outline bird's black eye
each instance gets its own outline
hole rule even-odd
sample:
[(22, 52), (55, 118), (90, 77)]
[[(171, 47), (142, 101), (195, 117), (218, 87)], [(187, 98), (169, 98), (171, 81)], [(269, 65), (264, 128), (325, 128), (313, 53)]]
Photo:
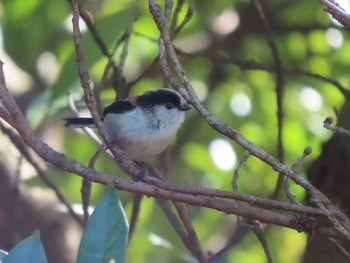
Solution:
[(175, 106), (171, 103), (166, 103), (165, 106), (169, 111), (171, 109)]

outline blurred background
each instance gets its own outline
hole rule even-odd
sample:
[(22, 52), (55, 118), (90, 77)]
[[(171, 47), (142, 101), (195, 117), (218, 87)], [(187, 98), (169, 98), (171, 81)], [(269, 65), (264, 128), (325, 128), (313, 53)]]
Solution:
[[(262, 23), (253, 4), (245, 0), (194, 0), (185, 2), (178, 19), (178, 25), (183, 21), (189, 7), (194, 8), (193, 16), (176, 37), (174, 42), (187, 75), (203, 103), (214, 116), (232, 126), (241, 134), (272, 155), (277, 156), (276, 75), (272, 69), (275, 64)], [(82, 93), (76, 67), (72, 32), (70, 3), (63, 0), (2, 0), (0, 4), (0, 58), (3, 62), (8, 87), (28, 119), (29, 124), (43, 140), (55, 149), (86, 165), (98, 147), (86, 134), (65, 128), (63, 119), (74, 115), (68, 103), (69, 97), (73, 98), (79, 111), (88, 114), (82, 99)], [(286, 166), (291, 166), (308, 145), (314, 150), (297, 169), (304, 177), (322, 152), (322, 144), (333, 135), (322, 127), (325, 118), (340, 111), (345, 99), (339, 88), (330, 82), (304, 72), (311, 72), (333, 80), (344, 87), (349, 85), (350, 41), (348, 32), (328, 15), (317, 1), (289, 0), (270, 0), (261, 2), (275, 40), (285, 72), (283, 139)], [(39, 227), (46, 251), (50, 253), (49, 262), (74, 262), (76, 250), (81, 236), (81, 229), (67, 213), (50, 190), (2, 132), (1, 136), (0, 211), (0, 249), (8, 250)], [(168, 176), (168, 180), (174, 183), (230, 190), (234, 169), (245, 151), (210, 128), (195, 111), (191, 110), (170, 149), (154, 160), (156, 167)], [(109, 0), (88, 0), (80, 2), (110, 54), (125, 31), (136, 6), (137, 14), (129, 41), (127, 56), (121, 79), (127, 83), (138, 80), (129, 86), (130, 95), (138, 95), (150, 89), (165, 86), (159, 64), (149, 67), (159, 52), (157, 40), (159, 32), (149, 12), (147, 1)], [(191, 256), (153, 198), (143, 198), (137, 228), (128, 246), (128, 262), (191, 262)], [(223, 247), (237, 227), (237, 217), (199, 207), (186, 207), (205, 251), (215, 253)], [(108, 59), (102, 52), (84, 22), (81, 22), (84, 49), (90, 75), (101, 109), (116, 98), (117, 85), (113, 78), (113, 70), (103, 78)], [(267, 198), (274, 193), (278, 176), (270, 167), (254, 157), (250, 157), (239, 170), (238, 191)], [(305, 234), (281, 227), (269, 226), (266, 231), (267, 240), (276, 262), (294, 263), (301, 261), (307, 242)], [(46, 163), (39, 161), (42, 169), (77, 209), (81, 212), (81, 177), (58, 170)], [(222, 262), (266, 262), (266, 256), (255, 235), (249, 232), (241, 238), (236, 246), (222, 255)], [(121, 177), (126, 177), (109, 157), (101, 155), (94, 168)], [(132, 193), (117, 192), (129, 217), (132, 209)], [(91, 204), (97, 204), (104, 192), (106, 187), (94, 184), (92, 189)], [(291, 189), (300, 201), (304, 200), (304, 190), (291, 183)], [(115, 64), (119, 63), (124, 43), (118, 46), (114, 56)], [(66, 251), (64, 259), (54, 259), (56, 251)], [(337, 1), (344, 9), (349, 10), (349, 1)], [(282, 192), (280, 199), (287, 200)], [(350, 158), (344, 155), (344, 163)]]

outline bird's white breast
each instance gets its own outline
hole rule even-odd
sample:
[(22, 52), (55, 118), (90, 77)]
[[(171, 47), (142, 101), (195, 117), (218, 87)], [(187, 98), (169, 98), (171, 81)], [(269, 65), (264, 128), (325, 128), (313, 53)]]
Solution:
[(168, 146), (171, 140), (176, 133), (184, 119), (184, 113), (176, 109), (170, 110), (169, 110), (164, 107), (148, 112), (138, 108), (132, 110), (121, 114), (115, 114), (111, 113), (106, 115), (103, 122), (107, 131), (117, 144), (131, 160), (143, 160), (147, 159), (151, 156), (159, 154)]

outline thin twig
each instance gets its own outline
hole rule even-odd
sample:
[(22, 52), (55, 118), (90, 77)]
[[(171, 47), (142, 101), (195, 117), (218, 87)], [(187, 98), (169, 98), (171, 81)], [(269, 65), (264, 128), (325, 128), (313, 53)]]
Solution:
[(180, 13), (184, 3), (185, 3), (185, 0), (178, 0), (173, 14), (171, 23), (170, 27), (170, 31), (172, 35), (172, 38), (174, 38), (175, 31), (176, 29), (179, 16), (179, 12)]
[(295, 195), (291, 192), (289, 185), (289, 178), (287, 177), (285, 177), (283, 183), (287, 198), (289, 199), (292, 204), (300, 205), (301, 204), (297, 199)]
[(170, 20), (173, 6), (173, 0), (165, 0), (165, 5), (164, 18), (166, 26), (167, 26)]
[[(286, 177), (284, 179), (284, 187), (287, 197), (290, 201), (290, 202), (294, 204), (299, 205), (301, 204), (297, 199), (295, 195), (291, 192), (289, 185), (289, 179), (290, 178)], [(293, 164), (291, 167), (292, 170), (295, 170), (305, 158), (307, 155), (311, 154), (312, 150), (312, 149), (310, 146), (305, 148), (303, 153), (301, 157), (297, 158), (297, 159)]]
[(129, 89), (143, 78), (146, 76), (158, 65), (159, 61), (159, 56), (157, 55), (152, 61), (150, 65), (147, 67), (146, 68), (137, 78), (133, 80), (128, 82), (127, 84), (127, 88)]
[(88, 221), (90, 216), (89, 211), (90, 200), (91, 194), (92, 183), (90, 179), (86, 178), (83, 178), (82, 181), (81, 191), (82, 205), (83, 212), (84, 218), (84, 225), (86, 225)]
[[(129, 92), (129, 88), (127, 84), (126, 80), (123, 74), (124, 67), (128, 53), (128, 50), (130, 38), (131, 35), (133, 30), (133, 26), (137, 16), (137, 7), (135, 7), (129, 19), (129, 22), (124, 34), (124, 43), (122, 51), (120, 57), (118, 67), (116, 73), (116, 86), (115, 88), (118, 93), (116, 94), (116, 98), (121, 99), (123, 99), (128, 96)], [(115, 48), (112, 53), (115, 54), (116, 50)]]
[(233, 191), (234, 192), (238, 192), (238, 188), (237, 183), (239, 176), (239, 170), (242, 164), (247, 161), (247, 160), (250, 156), (251, 155), (249, 151), (248, 153), (241, 157), (235, 170), (234, 171), (234, 175), (231, 183)]
[[(276, 73), (276, 88), (277, 116), (278, 131), (277, 138), (277, 157), (280, 162), (284, 164), (284, 148), (282, 139), (283, 129), (283, 105), (284, 83), (284, 78), (283, 67), (281, 59), (279, 53), (277, 45), (273, 39), (273, 35), (266, 17), (262, 7), (259, 0), (253, 0), (254, 4), (264, 28), (272, 54), (275, 63)], [(273, 196), (273, 199), (278, 199), (282, 188), (285, 175), (280, 172)]]
[[(89, 210), (91, 194), (92, 183), (90, 179), (84, 178), (83, 177), (81, 189), (82, 205), (84, 217), (84, 221), (85, 225), (87, 224), (90, 214), (89, 215)], [(89, 168), (94, 169), (95, 163), (104, 147), (103, 145), (100, 145), (96, 152), (95, 153), (90, 159), (88, 166)]]
[(324, 120), (324, 124), (323, 127), (336, 133), (342, 134), (345, 135), (350, 136), (350, 130), (342, 128), (342, 127), (335, 126), (331, 126), (331, 125), (334, 121), (333, 117), (329, 116)]
[(339, 241), (333, 238), (329, 237), (328, 240), (333, 244), (340, 254), (342, 254), (347, 261), (350, 262), (350, 254), (339, 242)]
[[(262, 246), (264, 251), (267, 258), (267, 262), (269, 263), (273, 263), (273, 259), (272, 254), (268, 246), (264, 231), (265, 226), (259, 221), (257, 220), (253, 220), (245, 218), (237, 218), (239, 219), (238, 223), (241, 227), (243, 226), (248, 227), (248, 228), (253, 230), (254, 233), (257, 237)], [(247, 234), (247, 231), (242, 232), (244, 233)]]
[(312, 153), (312, 148), (311, 146), (307, 146), (304, 150), (302, 155), (298, 158), (297, 158), (293, 164), (292, 163), (291, 169), (294, 170), (298, 167), (305, 158)]
[(274, 263), (271, 251), (269, 248), (265, 235), (263, 226), (262, 226), (261, 222), (257, 221), (258, 220), (253, 220), (253, 226), (252, 228), (254, 232), (261, 244), (264, 250), (267, 260), (268, 263)]
[[(244, 70), (259, 70), (271, 72), (276, 72), (276, 67), (266, 65), (257, 61), (250, 59), (251, 60), (233, 59), (228, 57), (228, 56), (220, 54), (209, 55), (206, 53), (201, 52), (189, 53), (176, 48), (176, 51), (179, 55), (191, 57), (201, 57), (206, 58), (216, 63), (227, 64), (234, 65)], [(286, 74), (304, 76), (312, 78), (323, 81), (329, 83), (337, 88), (346, 98), (350, 98), (350, 91), (343, 86), (339, 81), (320, 75), (321, 74), (306, 71), (296, 68), (283, 68), (283, 72)]]
[(167, 200), (163, 200), (163, 199), (158, 198), (156, 199), (159, 206), (160, 206), (164, 213), (167, 217), (169, 221), (172, 225), (174, 229), (180, 237), (182, 241), (189, 250), (192, 251), (191, 248), (191, 243), (187, 233), (184, 227), (179, 220), (176, 215), (172, 210), (170, 206), (170, 204)]
[(197, 234), (187, 214), (183, 205), (184, 204), (176, 203), (178, 202), (173, 202), (174, 205), (183, 224), (188, 234), (189, 240), (191, 244), (191, 250), (192, 252), (200, 263), (207, 263), (208, 261), (202, 248), (197, 236)]
[(5, 109), (0, 106), (0, 117), (4, 120), (14, 128), (16, 128), (14, 124), (11, 116)]
[(176, 32), (174, 37), (182, 30), (191, 19), (193, 17), (194, 11), (195, 10), (194, 5), (190, 5), (187, 10), (187, 11), (186, 15), (184, 19), (181, 23), (176, 29)]
[[(99, 146), (103, 144), (103, 143), (101, 140), (92, 129), (85, 127), (83, 128), (82, 128), (86, 134), (88, 134), (89, 137), (93, 139), (93, 141), (99, 145)], [(68, 99), (68, 103), (71, 110), (77, 117), (81, 117), (82, 116), (78, 111), (75, 105), (72, 94), (69, 92), (67, 93)]]
[(108, 49), (104, 42), (102, 38), (99, 34), (94, 25), (91, 19), (91, 17), (89, 13), (85, 10), (83, 8), (79, 8), (80, 16), (82, 18), (86, 25), (93, 38), (103, 54), (108, 57), (110, 56)]
[(138, 194), (134, 194), (133, 197), (133, 202), (132, 209), (129, 226), (129, 240), (130, 240), (134, 233), (136, 228), (138, 217), (140, 212), (141, 204), (143, 197), (143, 195)]
[(324, 5), (325, 12), (326, 11), (331, 14), (334, 19), (347, 28), (350, 29), (350, 15), (341, 7), (340, 6), (335, 0), (330, 1), (328, 0), (320, 0), (318, 1)]

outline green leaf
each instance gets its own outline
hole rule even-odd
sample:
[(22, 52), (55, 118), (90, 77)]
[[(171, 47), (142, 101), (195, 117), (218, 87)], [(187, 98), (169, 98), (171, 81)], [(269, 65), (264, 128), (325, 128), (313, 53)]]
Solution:
[(29, 263), (46, 263), (47, 261), (43, 246), (40, 240), (40, 236), (39, 231), (35, 231), (31, 236), (22, 241), (18, 244), (10, 251), (8, 256), (5, 258), (4, 263), (17, 263), (19, 262), (24, 263), (28, 262)]
[(2, 261), (7, 257), (8, 253), (5, 251), (0, 249), (0, 262), (4, 262)]
[(79, 249), (77, 263), (114, 262), (121, 263), (125, 262), (125, 258), (128, 235), (128, 223), (122, 206), (113, 188), (110, 188), (100, 202), (99, 202), (89, 220), (82, 238)]

